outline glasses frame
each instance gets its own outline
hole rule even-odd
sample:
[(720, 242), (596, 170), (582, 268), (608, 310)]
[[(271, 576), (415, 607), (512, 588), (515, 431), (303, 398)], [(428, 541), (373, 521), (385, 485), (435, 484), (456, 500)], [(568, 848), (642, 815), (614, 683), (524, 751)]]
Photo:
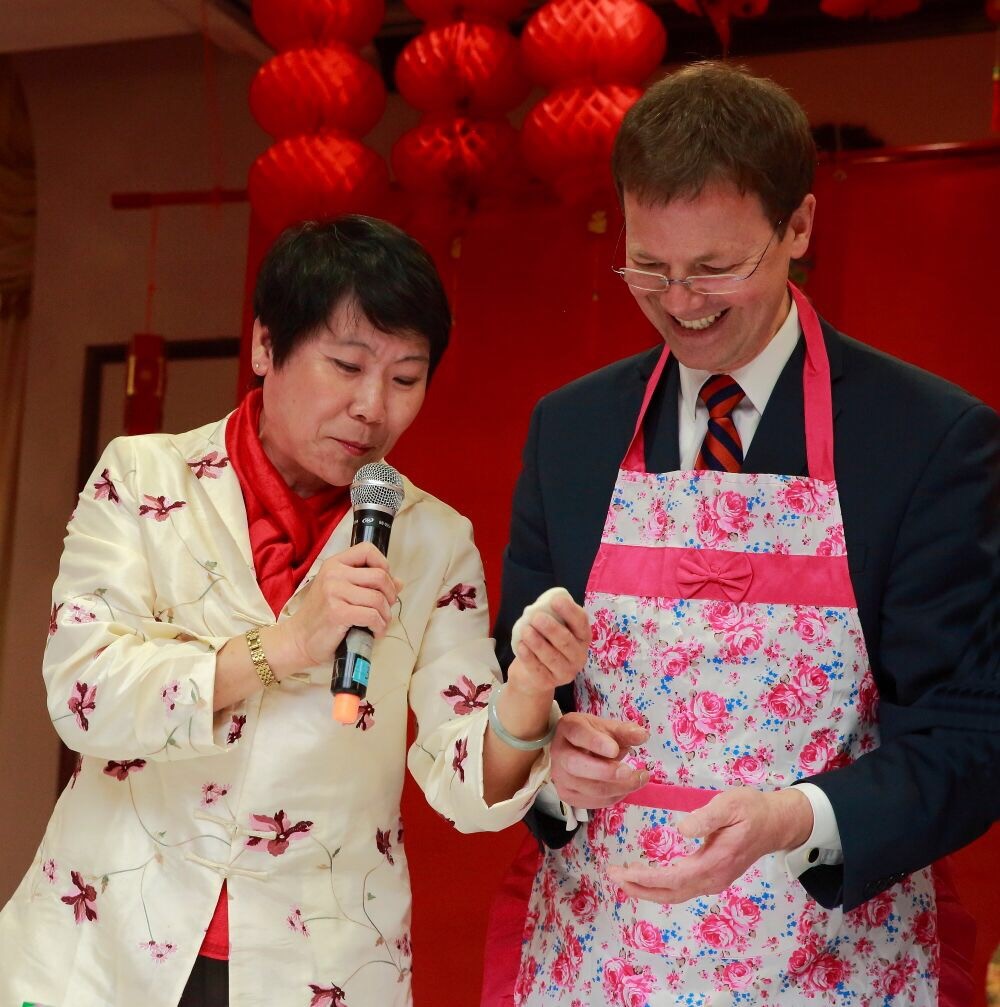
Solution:
[[(784, 221), (780, 219), (773, 227), (767, 243), (750, 271), (745, 274), (726, 273), (720, 274), (695, 274), (679, 279), (672, 279), (664, 274), (630, 267), (612, 267), (612, 271), (621, 277), (631, 289), (647, 293), (662, 293), (668, 291), (671, 286), (678, 285), (685, 287), (691, 292), (708, 295), (734, 293), (739, 289), (739, 285), (752, 277), (761, 264)], [(628, 274), (638, 274), (651, 278), (655, 277), (661, 282), (660, 286), (648, 288), (636, 286), (629, 282)], [(697, 289), (696, 284), (705, 280), (715, 281), (724, 280), (732, 282), (734, 286), (721, 290), (702, 291)], [(625, 229), (623, 224), (616, 246), (615, 258)]]

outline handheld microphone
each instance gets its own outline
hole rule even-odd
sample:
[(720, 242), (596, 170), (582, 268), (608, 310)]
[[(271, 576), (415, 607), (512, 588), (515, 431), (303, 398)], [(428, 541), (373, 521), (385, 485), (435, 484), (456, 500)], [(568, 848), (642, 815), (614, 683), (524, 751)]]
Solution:
[[(387, 555), (392, 524), (404, 497), (402, 477), (393, 467), (381, 461), (361, 466), (350, 486), (354, 517), (351, 545), (370, 541), (383, 555)], [(361, 700), (365, 697), (369, 677), (374, 639), (371, 631), (363, 627), (351, 627), (336, 650), (331, 686), (334, 719), (343, 724), (355, 724)]]

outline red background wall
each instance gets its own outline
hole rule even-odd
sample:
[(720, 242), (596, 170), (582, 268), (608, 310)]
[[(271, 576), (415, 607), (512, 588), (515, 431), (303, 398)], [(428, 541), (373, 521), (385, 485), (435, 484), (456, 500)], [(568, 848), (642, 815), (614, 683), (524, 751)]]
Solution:
[[(447, 280), (456, 318), (452, 344), (435, 378), (421, 417), (393, 454), (393, 462), (417, 483), (445, 499), (472, 519), (485, 565), (490, 597), (497, 601), (511, 496), (530, 410), (540, 395), (590, 370), (654, 344), (657, 338), (610, 267), (621, 224), (615, 206), (608, 204), (603, 234), (592, 231), (594, 205), (581, 212), (545, 205), (482, 209), (463, 229), (458, 257), (453, 257), (453, 228), (411, 222), (410, 228), (431, 248)], [(996, 235), (1000, 212), (1000, 144), (949, 155), (846, 160), (822, 165), (817, 181), (818, 219), (805, 288), (824, 316), (848, 333), (957, 382), (996, 407), (1000, 405), (995, 289), (998, 283)], [(409, 782), (403, 800), (414, 895), (415, 997), (417, 1007), (478, 1004), (487, 906), (524, 833), (520, 826), (498, 835), (459, 836), (431, 812)], [(993, 908), (999, 894), (1000, 834), (997, 830), (956, 856), (957, 884), (980, 923), (977, 964), (979, 991), (989, 951), (1000, 941), (1000, 919)]]

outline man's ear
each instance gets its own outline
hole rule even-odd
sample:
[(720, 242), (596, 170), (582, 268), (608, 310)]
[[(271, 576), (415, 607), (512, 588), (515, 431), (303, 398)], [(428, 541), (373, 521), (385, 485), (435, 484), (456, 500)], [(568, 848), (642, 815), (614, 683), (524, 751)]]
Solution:
[(800, 258), (805, 255), (811, 238), (816, 204), (815, 196), (809, 192), (803, 199), (800, 205), (794, 210), (789, 218), (788, 229), (792, 237), (789, 253), (792, 259)]

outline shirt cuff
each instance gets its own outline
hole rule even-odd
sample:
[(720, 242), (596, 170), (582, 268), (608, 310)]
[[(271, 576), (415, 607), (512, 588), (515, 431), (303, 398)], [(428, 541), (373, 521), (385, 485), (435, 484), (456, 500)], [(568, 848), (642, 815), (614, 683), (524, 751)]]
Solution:
[(581, 823), (589, 820), (588, 810), (575, 808), (562, 802), (559, 798), (555, 785), (550, 782), (543, 785), (539, 790), (534, 801), (536, 809), (553, 818), (565, 821), (567, 831), (573, 830)]
[(835, 814), (829, 799), (822, 789), (810, 783), (796, 784), (798, 790), (809, 800), (813, 814), (813, 828), (805, 843), (785, 854), (785, 867), (790, 877), (796, 879), (811, 868), (822, 865), (833, 866), (843, 863), (843, 849)]

